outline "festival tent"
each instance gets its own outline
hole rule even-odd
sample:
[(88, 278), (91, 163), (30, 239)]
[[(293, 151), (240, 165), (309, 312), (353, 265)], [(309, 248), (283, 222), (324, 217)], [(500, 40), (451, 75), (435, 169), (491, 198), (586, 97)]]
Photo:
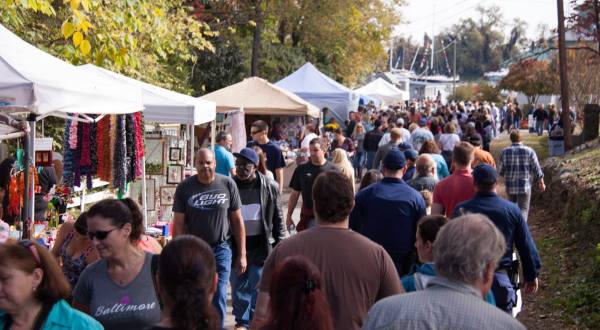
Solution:
[(3, 105), (0, 109), (8, 109), (25, 110), (31, 113), (44, 116), (51, 114), (65, 117), (66, 113), (97, 114), (109, 113), (114, 114), (124, 114), (143, 110), (141, 99), (141, 89), (123, 84), (115, 85), (110, 80), (92, 77), (74, 66), (46, 53), (21, 39), (0, 24), (0, 99)]
[[(210, 122), (216, 119), (216, 104), (213, 102), (199, 99), (162, 88), (98, 67), (92, 64), (87, 64), (79, 67), (79, 68), (90, 75), (95, 75), (121, 83), (141, 88), (142, 92), (142, 100), (144, 107), (144, 121), (165, 124), (169, 123), (190, 125), (193, 126)], [(147, 213), (146, 180), (144, 175), (142, 194), (144, 222), (147, 223)], [(190, 163), (193, 167), (194, 161), (194, 128), (190, 130)], [(145, 157), (141, 159), (145, 169)]]
[(97, 75), (104, 78), (136, 87), (141, 88), (142, 92), (142, 101), (145, 108), (143, 112), (145, 121), (161, 123), (174, 123), (198, 125), (210, 122), (214, 120), (216, 115), (216, 106), (214, 102), (199, 99), (162, 88), (98, 67), (92, 64), (88, 64), (78, 67), (90, 75)]
[(242, 109), (246, 114), (269, 115), (307, 115), (315, 118), (319, 118), (319, 109), (296, 95), (274, 85), (263, 79), (256, 77), (247, 78), (240, 82), (205, 95), (201, 99), (215, 102), (217, 105), (217, 111), (224, 111), (236, 109)]
[[(29, 132), (26, 155), (29, 164), (34, 165), (33, 156), (35, 148), (35, 122), (49, 114), (66, 118), (68, 113), (80, 114), (82, 121), (95, 121), (88, 114), (122, 114), (135, 112), (143, 110), (140, 88), (112, 82), (108, 80), (90, 76), (76, 67), (46, 53), (21, 39), (0, 24), (0, 111), (17, 111), (29, 113), (28, 120), (31, 127)], [(30, 189), (26, 200), (25, 214), (27, 219), (33, 219), (33, 180), (28, 180)]]
[(391, 104), (401, 102), (408, 100), (408, 96), (406, 92), (399, 89), (393, 85), (381, 78), (378, 78), (364, 86), (354, 90), (357, 93), (379, 99), (383, 101), (388, 104)]
[(326, 107), (330, 109), (331, 113), (342, 126), (350, 111), (356, 111), (359, 101), (359, 95), (322, 73), (308, 61), (300, 68), (288, 76), (277, 82), (275, 85), (297, 95), (308, 102), (315, 105), (321, 109)]

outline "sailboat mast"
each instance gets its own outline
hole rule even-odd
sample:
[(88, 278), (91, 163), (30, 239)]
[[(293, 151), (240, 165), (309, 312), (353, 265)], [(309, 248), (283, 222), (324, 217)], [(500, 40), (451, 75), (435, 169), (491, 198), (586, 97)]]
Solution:
[(434, 74), (434, 62), (435, 42), (435, 11), (436, 1), (434, 0), (433, 7), (433, 14), (432, 31), (431, 50), (431, 67), (430, 65), (431, 73), (429, 74)]

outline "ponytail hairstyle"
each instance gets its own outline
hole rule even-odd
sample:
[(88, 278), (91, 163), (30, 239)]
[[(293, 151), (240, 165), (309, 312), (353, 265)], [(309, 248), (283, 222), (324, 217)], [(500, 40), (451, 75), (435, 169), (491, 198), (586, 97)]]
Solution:
[(35, 299), (45, 306), (51, 306), (56, 302), (62, 299), (67, 299), (71, 293), (71, 288), (62, 271), (57, 261), (51, 253), (47, 249), (32, 241), (26, 240), (15, 243), (9, 243), (0, 245), (0, 269), (16, 268), (28, 274), (33, 273), (36, 268), (40, 268), (43, 272), (43, 276), (42, 280), (33, 293)]
[(138, 205), (133, 199), (129, 198), (121, 199), (122, 200), (109, 198), (110, 199), (105, 199), (93, 205), (87, 212), (87, 219), (98, 216), (111, 220), (112, 224), (117, 227), (122, 228), (125, 224), (130, 223), (132, 228), (129, 238), (131, 242), (136, 244), (140, 240), (141, 236), (144, 231), (143, 222), (143, 215)]
[(259, 326), (259, 330), (275, 330), (279, 329), (298, 330), (306, 329), (317, 330), (333, 330), (333, 324), (330, 309), (323, 291), (321, 275), (315, 265), (306, 258), (298, 255), (284, 259), (275, 269), (272, 274), (269, 293), (270, 297), (268, 315), (264, 324)]
[(189, 235), (182, 235), (174, 239), (165, 246), (159, 258), (157, 278), (159, 286), (159, 294), (164, 305), (169, 312), (174, 328), (184, 330), (215, 330), (220, 328), (220, 320), (211, 302), (213, 285), (216, 272), (216, 264), (212, 250), (208, 244), (199, 238)]

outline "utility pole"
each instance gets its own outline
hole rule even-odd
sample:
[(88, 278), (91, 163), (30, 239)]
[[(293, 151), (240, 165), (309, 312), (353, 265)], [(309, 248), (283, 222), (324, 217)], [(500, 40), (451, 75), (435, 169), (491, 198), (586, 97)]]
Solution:
[(559, 48), (559, 64), (560, 78), (561, 100), (562, 113), (561, 118), (563, 123), (565, 150), (570, 150), (572, 146), (571, 126), (572, 127), (570, 115), (569, 100), (569, 91), (567, 73), (567, 66), (565, 38), (564, 15), (564, 9), (563, 0), (557, 0), (558, 12), (558, 26)]
[(261, 42), (261, 36), (263, 25), (263, 15), (261, 5), (262, 7), (262, 0), (256, 0), (255, 3), (255, 28), (253, 38), (252, 48), (251, 69), (251, 76), (259, 76), (259, 65)]

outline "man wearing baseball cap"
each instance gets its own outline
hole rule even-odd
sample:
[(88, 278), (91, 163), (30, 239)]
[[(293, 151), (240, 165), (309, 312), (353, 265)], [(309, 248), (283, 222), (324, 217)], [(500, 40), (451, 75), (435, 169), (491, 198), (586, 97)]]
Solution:
[(525, 293), (536, 293), (538, 286), (538, 276), (541, 265), (540, 257), (527, 225), (518, 206), (513, 203), (498, 196), (496, 191), (497, 183), (497, 172), (493, 167), (487, 164), (482, 164), (475, 167), (472, 173), (476, 194), (474, 198), (457, 205), (454, 211), (454, 217), (469, 213), (480, 213), (486, 215), (504, 235), (506, 242), (507, 249), (496, 270), (492, 287), (497, 306), (507, 312), (511, 312), (517, 301), (516, 290), (518, 283), (513, 283), (519, 271), (518, 264), (513, 263), (513, 246), (516, 246), (522, 265), (522, 273), (525, 281), (521, 286)]
[(407, 275), (415, 259), (414, 249), (417, 221), (426, 214), (426, 207), (425, 202), (421, 194), (408, 185), (402, 178), (406, 169), (406, 159), (403, 152), (394, 147), (386, 155), (383, 161), (383, 172), (384, 178), (379, 182), (371, 185), (356, 194), (355, 205), (350, 215), (350, 228), (384, 247), (392, 259), (400, 276)]
[(241, 201), (241, 212), (245, 227), (247, 264), (246, 270), (243, 274), (231, 273), (233, 315), (235, 315), (236, 329), (249, 329), (258, 294), (258, 284), (262, 271), (263, 265), (267, 257), (277, 243), (288, 236), (280, 203), (279, 187), (275, 181), (269, 179), (258, 171), (259, 158), (256, 152), (251, 148), (244, 148), (238, 153), (234, 153), (236, 170), (233, 178), (238, 188)]

